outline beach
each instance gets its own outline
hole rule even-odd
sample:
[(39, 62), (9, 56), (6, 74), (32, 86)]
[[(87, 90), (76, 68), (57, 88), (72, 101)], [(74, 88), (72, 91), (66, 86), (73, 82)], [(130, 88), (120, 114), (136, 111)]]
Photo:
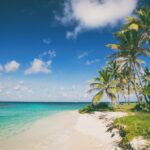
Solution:
[(116, 135), (112, 137), (112, 133), (111, 132), (107, 132), (108, 128), (108, 126), (107, 126), (112, 120), (116, 118), (124, 115), (124, 113), (112, 113), (114, 112), (105, 113), (97, 112), (93, 114), (79, 114), (77, 110), (75, 111), (67, 111), (58, 113), (52, 116), (45, 117), (38, 120), (25, 130), (19, 133), (4, 139), (0, 140), (0, 149), (3, 150), (86, 150), (101, 150), (99, 149), (108, 150), (112, 150), (116, 148), (117, 147), (117, 143), (120, 139), (119, 134), (114, 134)]

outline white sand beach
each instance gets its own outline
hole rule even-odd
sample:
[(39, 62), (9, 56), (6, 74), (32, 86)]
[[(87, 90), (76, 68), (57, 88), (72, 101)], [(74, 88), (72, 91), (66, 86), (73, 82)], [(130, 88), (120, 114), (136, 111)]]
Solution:
[(6, 139), (1, 140), (0, 143), (0, 150), (114, 150), (117, 146), (116, 142), (117, 143), (120, 139), (120, 138), (117, 133), (115, 136), (111, 137), (112, 133), (108, 132), (107, 131), (108, 127), (106, 127), (112, 120), (118, 117), (125, 115), (124, 113), (119, 113), (111, 112), (105, 113), (97, 112), (93, 114), (80, 114), (76, 111), (67, 111), (45, 118), (44, 118), (32, 124), (30, 128), (20, 133)]

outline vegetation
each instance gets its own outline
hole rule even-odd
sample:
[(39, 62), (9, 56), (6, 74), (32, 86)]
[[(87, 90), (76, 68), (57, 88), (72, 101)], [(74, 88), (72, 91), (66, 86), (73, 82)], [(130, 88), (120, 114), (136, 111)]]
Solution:
[[(107, 95), (111, 102), (114, 107), (118, 106), (120, 101), (120, 97), (123, 97), (126, 102), (130, 103), (130, 94), (135, 95), (137, 102), (137, 107), (141, 106), (140, 108), (144, 110), (149, 112), (150, 110), (150, 71), (148, 67), (144, 69), (143, 61), (141, 56), (150, 57), (150, 50), (149, 46), (150, 38), (150, 6), (144, 6), (136, 11), (134, 18), (130, 17), (127, 18), (127, 22), (121, 29), (121, 30), (114, 33), (114, 37), (116, 38), (117, 42), (116, 44), (109, 44), (106, 46), (116, 51), (109, 56), (108, 57), (108, 62), (106, 66), (102, 70), (98, 71), (99, 75), (98, 77), (94, 78), (90, 86), (91, 87), (90, 92), (97, 91), (95, 95), (92, 100), (93, 105), (97, 105), (100, 102), (104, 95)], [(146, 109), (142, 106), (146, 105)]]
[(94, 105), (90, 104), (86, 106), (85, 107), (80, 109), (79, 112), (83, 114), (84, 113), (93, 113), (95, 111), (99, 111), (103, 112), (106, 111), (121, 112), (119, 111), (126, 112), (130, 112), (128, 113), (132, 112), (136, 112), (139, 110), (135, 107), (137, 106), (136, 103), (132, 103), (129, 105), (126, 103), (122, 103), (116, 107), (115, 108), (109, 103), (102, 102), (96, 105)]
[(120, 143), (120, 146), (124, 148), (125, 149), (130, 149), (131, 146), (130, 146), (129, 142), (135, 138), (136, 137), (142, 136), (145, 139), (150, 140), (150, 115), (145, 113), (137, 113), (134, 115), (128, 116), (116, 119), (113, 124), (114, 126), (115, 127), (119, 129), (121, 137), (122, 137), (122, 139)]
[(110, 98), (112, 103), (115, 105), (116, 105), (116, 96), (114, 92), (116, 89), (116, 80), (113, 79), (113, 74), (110, 72), (109, 72), (108, 68), (106, 68), (101, 71), (99, 71), (99, 77), (95, 78), (94, 77), (94, 82), (89, 85), (92, 87), (90, 91), (89, 92), (95, 91), (96, 89), (96, 91), (99, 90), (97, 94), (93, 97), (92, 101), (94, 105), (97, 104), (104, 94), (105, 94)]
[(100, 103), (96, 105), (90, 104), (86, 106), (85, 107), (80, 109), (79, 112), (83, 114), (84, 113), (91, 113), (95, 111), (113, 111), (113, 107), (108, 103), (102, 103), (104, 102)]
[[(130, 115), (118, 119), (114, 121), (113, 126), (119, 129), (122, 139), (120, 145), (122, 147), (125, 149), (131, 149), (129, 143), (132, 139), (136, 137), (141, 136), (146, 139), (150, 140), (150, 78), (150, 71), (148, 67), (145, 67), (144, 62), (142, 59), (144, 57), (150, 57), (150, 50), (149, 46), (150, 42), (150, 6), (144, 6), (137, 10), (136, 11), (134, 17), (128, 17), (127, 22), (120, 30), (113, 34), (117, 41), (118, 42), (112, 44), (107, 44), (107, 48), (108, 47), (115, 50), (112, 54), (108, 56), (108, 62), (104, 68), (97, 73), (99, 73), (98, 77), (94, 78), (90, 85), (91, 89), (88, 91), (91, 92), (96, 91), (96, 93), (92, 100), (92, 104), (85, 107), (79, 110), (80, 113), (91, 113), (94, 111), (116, 111), (135, 112)], [(100, 103), (105, 94), (110, 100), (111, 104), (104, 103)], [(136, 102), (131, 104), (130, 98), (132, 93), (136, 98)], [(126, 102), (128, 102), (124, 104), (120, 103), (120, 98)]]

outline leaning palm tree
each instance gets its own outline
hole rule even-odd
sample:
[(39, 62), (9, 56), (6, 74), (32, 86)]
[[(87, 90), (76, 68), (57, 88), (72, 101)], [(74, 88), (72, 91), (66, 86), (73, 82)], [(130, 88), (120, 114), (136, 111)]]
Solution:
[(111, 101), (114, 106), (116, 106), (116, 80), (115, 81), (112, 75), (113, 74), (109, 72), (108, 69), (109, 68), (106, 68), (101, 71), (99, 71), (99, 76), (93, 79), (95, 80), (90, 84), (91, 90), (90, 88), (89, 92), (98, 91), (95, 96), (94, 96), (92, 100), (93, 104), (95, 104), (99, 103), (104, 95), (105, 93)]

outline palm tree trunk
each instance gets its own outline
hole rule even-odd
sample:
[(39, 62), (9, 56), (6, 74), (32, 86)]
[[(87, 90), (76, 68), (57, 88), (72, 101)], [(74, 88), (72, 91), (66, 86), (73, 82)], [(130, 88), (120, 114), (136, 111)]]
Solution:
[(133, 88), (134, 86), (135, 95), (137, 99), (138, 103), (140, 103), (139, 95), (138, 94), (135, 83), (135, 79), (134, 78)]
[(124, 98), (125, 102), (126, 104), (127, 102), (127, 100), (124, 94), (122, 94)]
[(117, 101), (118, 105), (120, 102), (119, 97), (119, 93), (117, 93)]
[(134, 70), (136, 71), (137, 77), (138, 77), (141, 88), (142, 88), (142, 82), (138, 71), (134, 62)]
[[(140, 103), (140, 101), (138, 93), (136, 87), (136, 76), (134, 71), (133, 80), (134, 78), (133, 88), (134, 86), (135, 95), (137, 99), (138, 103)], [(135, 72), (134, 64), (133, 65), (133, 66)]]
[(130, 87), (128, 82), (128, 106), (130, 103)]

